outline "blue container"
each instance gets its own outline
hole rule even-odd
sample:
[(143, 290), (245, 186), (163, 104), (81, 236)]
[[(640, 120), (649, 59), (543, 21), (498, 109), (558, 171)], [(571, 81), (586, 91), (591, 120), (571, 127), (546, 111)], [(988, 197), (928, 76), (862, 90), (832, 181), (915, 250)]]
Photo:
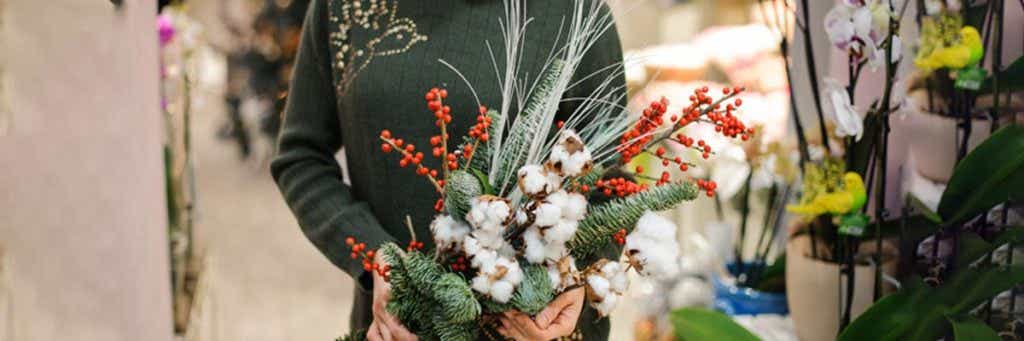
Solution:
[[(759, 291), (751, 288), (735, 286), (735, 284), (727, 283), (717, 276), (713, 276), (712, 281), (715, 296), (714, 301), (714, 307), (718, 310), (729, 315), (744, 315), (777, 314), (784, 315), (789, 313), (786, 295), (779, 293), (771, 293)], [(736, 270), (734, 264), (730, 264), (726, 265), (729, 272), (735, 274)], [(755, 266), (755, 264), (745, 263), (745, 266)]]

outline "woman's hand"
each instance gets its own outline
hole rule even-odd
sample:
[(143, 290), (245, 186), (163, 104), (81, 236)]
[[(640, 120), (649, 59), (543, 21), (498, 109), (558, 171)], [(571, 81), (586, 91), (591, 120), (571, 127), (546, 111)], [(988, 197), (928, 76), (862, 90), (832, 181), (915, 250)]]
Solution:
[(584, 303), (584, 289), (580, 287), (565, 292), (560, 295), (532, 319), (526, 314), (516, 311), (507, 311), (501, 319), (502, 326), (497, 329), (503, 336), (518, 340), (549, 340), (569, 335), (574, 331)]
[[(373, 320), (367, 332), (367, 339), (371, 341), (389, 341), (393, 340), (406, 341), (413, 341), (418, 340), (418, 337), (405, 328), (398, 319), (386, 311), (386, 306), (390, 297), (390, 284), (375, 272), (372, 272), (373, 280), (373, 302), (372, 306)], [(382, 258), (378, 255), (374, 261), (379, 264), (384, 264)]]

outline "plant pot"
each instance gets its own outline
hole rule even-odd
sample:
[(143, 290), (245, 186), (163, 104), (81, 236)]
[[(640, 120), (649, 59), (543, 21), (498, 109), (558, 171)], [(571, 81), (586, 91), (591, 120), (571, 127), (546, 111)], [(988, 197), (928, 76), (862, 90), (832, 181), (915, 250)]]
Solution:
[[(904, 119), (893, 121), (895, 127), (902, 134), (906, 134), (909, 153), (916, 172), (928, 179), (936, 182), (947, 183), (957, 162), (957, 152), (960, 142), (957, 125), (962, 121), (956, 118), (920, 111), (915, 111), (907, 114)], [(991, 122), (983, 119), (973, 119), (970, 139), (968, 141), (968, 150), (973, 149), (990, 135)]]
[[(714, 293), (714, 308), (729, 315), (785, 314), (789, 312), (787, 302), (786, 294), (765, 292), (746, 287), (736, 285), (733, 277), (723, 278), (717, 275), (712, 278)], [(737, 268), (731, 262), (727, 267), (729, 274), (735, 274)], [(747, 262), (745, 266), (755, 266)]]
[[(840, 269), (839, 264), (810, 258), (810, 240), (806, 235), (792, 238), (787, 245), (786, 270), (786, 282), (790, 315), (793, 321), (797, 337), (805, 341), (834, 340), (839, 331), (840, 309), (840, 287), (846, 288), (845, 276), (841, 281), (839, 274)], [(855, 279), (851, 313), (851, 321), (868, 308), (873, 302), (873, 294), (875, 271), (873, 267), (868, 265), (857, 265), (855, 269)], [(887, 257), (882, 270), (887, 273), (893, 273), (896, 266), (895, 257)], [(873, 243), (865, 242), (862, 249)]]

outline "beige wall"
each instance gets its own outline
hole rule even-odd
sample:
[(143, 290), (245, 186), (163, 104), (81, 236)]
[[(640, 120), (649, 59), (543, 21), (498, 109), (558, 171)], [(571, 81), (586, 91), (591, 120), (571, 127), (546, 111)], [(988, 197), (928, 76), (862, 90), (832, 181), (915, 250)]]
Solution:
[(0, 339), (27, 340), (171, 340), (171, 314), (161, 148), (161, 117), (159, 112), (157, 42), (155, 31), (155, 5), (153, 0), (125, 0), (123, 9), (115, 10), (107, 0), (0, 0), (5, 3), (2, 14), (3, 68), (13, 128), (0, 138), (0, 243), (8, 256), (11, 305), (13, 331), (0, 331)]

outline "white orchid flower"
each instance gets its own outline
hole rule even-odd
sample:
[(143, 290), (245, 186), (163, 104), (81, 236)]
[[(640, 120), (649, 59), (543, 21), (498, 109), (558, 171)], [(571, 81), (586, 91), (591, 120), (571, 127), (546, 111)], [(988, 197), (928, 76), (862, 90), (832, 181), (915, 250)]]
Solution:
[(827, 118), (835, 124), (835, 134), (841, 137), (854, 136), (858, 142), (862, 136), (863, 130), (863, 123), (856, 107), (851, 104), (850, 98), (845, 88), (838, 83), (835, 79), (825, 77), (824, 82), (825, 89), (823, 98), (824, 110)]

